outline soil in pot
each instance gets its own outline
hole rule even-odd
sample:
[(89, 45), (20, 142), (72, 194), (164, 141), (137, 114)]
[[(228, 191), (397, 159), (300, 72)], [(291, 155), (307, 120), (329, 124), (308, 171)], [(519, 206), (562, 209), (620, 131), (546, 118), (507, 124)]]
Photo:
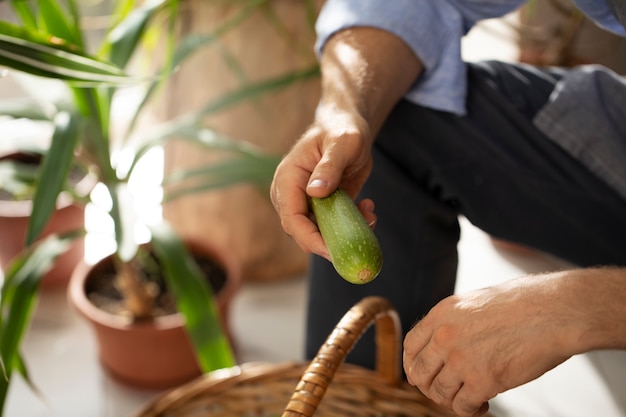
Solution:
[[(161, 390), (175, 387), (199, 376), (201, 372), (191, 343), (184, 328), (182, 315), (178, 314), (172, 297), (167, 291), (162, 279), (155, 277), (157, 294), (153, 318), (133, 322), (122, 302), (122, 296), (114, 284), (115, 272), (112, 260), (109, 256), (92, 266), (81, 264), (76, 270), (70, 284), (70, 299), (77, 309), (93, 325), (99, 348), (99, 359), (104, 369), (117, 381), (136, 388)], [(233, 345), (228, 325), (228, 313), (231, 300), (240, 281), (238, 269), (230, 262), (222, 265), (202, 252), (193, 249), (194, 258), (206, 276), (216, 295), (223, 329)]]
[[(129, 313), (125, 306), (122, 294), (115, 285), (116, 272), (112, 263), (107, 263), (97, 274), (93, 274), (85, 286), (85, 291), (89, 300), (98, 308), (112, 314), (128, 317)], [(152, 313), (152, 317), (161, 317), (177, 313), (175, 301), (171, 293), (167, 291), (163, 278), (158, 274), (159, 268), (152, 272), (147, 272), (150, 277), (151, 281), (155, 283), (154, 287), (156, 294)], [(194, 259), (207, 279), (214, 293), (218, 294), (226, 284), (228, 278), (225, 271), (214, 259), (194, 253)], [(157, 266), (159, 261), (152, 258)]]

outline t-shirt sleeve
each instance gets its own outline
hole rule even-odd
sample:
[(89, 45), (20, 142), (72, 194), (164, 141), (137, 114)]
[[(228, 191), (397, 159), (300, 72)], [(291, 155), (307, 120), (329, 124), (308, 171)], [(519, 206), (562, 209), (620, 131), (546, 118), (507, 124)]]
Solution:
[(326, 42), (334, 33), (346, 28), (362, 26), (375, 27), (392, 33), (404, 40), (424, 64), (424, 73), (406, 95), (407, 100), (424, 106), (461, 115), (465, 113), (466, 81), (466, 68), (461, 56), (461, 39), (478, 20), (504, 15), (519, 6), (524, 0), (487, 1), (468, 0), (327, 0), (318, 19), (316, 27), (318, 37), (316, 49), (320, 54)]

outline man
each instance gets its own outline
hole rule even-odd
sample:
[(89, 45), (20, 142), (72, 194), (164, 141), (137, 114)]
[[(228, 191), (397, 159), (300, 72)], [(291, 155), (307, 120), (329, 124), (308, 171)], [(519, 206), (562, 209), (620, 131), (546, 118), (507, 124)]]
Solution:
[[(317, 23), (322, 74), (322, 94), (314, 121), (277, 168), (270, 195), (285, 229), (305, 251), (330, 258), (309, 211), (308, 197), (325, 197), (339, 186), (360, 202), (358, 206), (381, 240), (385, 261), (380, 277), (365, 286), (354, 286), (337, 277), (329, 261), (315, 257), (311, 270), (307, 331), (307, 357), (312, 357), (341, 315), (365, 295), (377, 294), (389, 298), (398, 310), (406, 336), (404, 343), (404, 368), (408, 380), (430, 398), (464, 416), (480, 416), (488, 410), (488, 401), (499, 393), (532, 380), (574, 355), (596, 349), (626, 349), (626, 145), (626, 81), (615, 74), (597, 66), (570, 70), (498, 63), (463, 64), (460, 53), (460, 40), (477, 20), (506, 14), (522, 4), (521, 0), (482, 1), (456, 0), (328, 0)], [(532, 276), (466, 294), (454, 295), (460, 213), (493, 236), (541, 249), (581, 266), (577, 269)], [(624, 34), (617, 17), (623, 18), (621, 0), (578, 0), (577, 5), (603, 27)], [(372, 343), (364, 341), (352, 352), (349, 361), (372, 367)]]

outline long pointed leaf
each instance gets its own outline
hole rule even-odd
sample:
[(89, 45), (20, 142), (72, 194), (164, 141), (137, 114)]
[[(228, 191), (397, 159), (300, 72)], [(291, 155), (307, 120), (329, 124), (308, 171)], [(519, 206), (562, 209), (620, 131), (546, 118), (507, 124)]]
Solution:
[(18, 17), (21, 21), (25, 27), (32, 29), (37, 29), (38, 26), (34, 10), (33, 10), (31, 2), (16, 0), (10, 2), (13, 9)]
[(231, 93), (210, 102), (193, 115), (199, 120), (203, 117), (226, 109), (247, 100), (252, 99), (267, 93), (280, 90), (296, 83), (305, 81), (319, 76), (319, 66), (315, 65), (312, 67), (297, 71), (245, 86)]
[(317, 18), (318, 13), (316, 5), (314, 0), (304, 0), (304, 6), (306, 11), (307, 21), (309, 27), (311, 31), (311, 34), (315, 35), (315, 25)]
[(105, 183), (115, 182), (117, 179), (112, 163), (110, 151), (111, 147), (109, 129), (110, 104), (108, 91), (95, 88), (73, 88), (74, 98), (74, 103), (84, 117), (85, 121), (84, 131), (89, 133), (82, 136), (83, 151), (87, 159), (96, 165), (99, 172), (99, 179)]
[(128, 16), (135, 8), (137, 0), (118, 0), (114, 2), (114, 8), (113, 12), (112, 21), (110, 28), (114, 28)]
[(39, 388), (35, 385), (30, 376), (30, 373), (24, 360), (22, 354), (18, 353), (15, 358), (14, 365), (14, 371), (17, 371), (22, 378), (27, 384), (30, 390), (38, 396), (38, 397), (43, 398), (43, 394)]
[(28, 245), (33, 243), (43, 230), (56, 207), (56, 203), (58, 196), (63, 189), (74, 159), (74, 150), (79, 137), (81, 117), (67, 112), (62, 112), (57, 114), (54, 120), (55, 127), (50, 148), (43, 159), (38, 183), (46, 185), (37, 187), (33, 202), (33, 210), (30, 217), (26, 243)]
[(269, 187), (276, 167), (280, 161), (279, 156), (269, 156), (262, 158), (235, 158), (212, 165), (194, 169), (176, 171), (164, 179), (165, 191), (163, 202), (166, 203), (190, 194), (195, 194), (242, 183), (255, 184), (265, 188)]
[(121, 68), (125, 67), (132, 56), (145, 32), (148, 23), (168, 0), (153, 0), (135, 9), (119, 24), (108, 34), (107, 38), (103, 41), (101, 49), (98, 55), (106, 57), (111, 62), (117, 65)]
[[(302, 82), (319, 76), (319, 67), (316, 65), (310, 68), (293, 72), (288, 74), (246, 86), (234, 91), (207, 104), (199, 110), (190, 114), (183, 115), (161, 125), (159, 131), (158, 135), (150, 136), (150, 131), (142, 141), (145, 149), (140, 152), (144, 152), (151, 147), (156, 146), (159, 142), (163, 142), (169, 138), (179, 135), (184, 135), (197, 136), (204, 133), (188, 133), (193, 131), (198, 132), (202, 132), (203, 128), (198, 128), (204, 116), (222, 111), (240, 103), (280, 89), (285, 88), (295, 83)], [(222, 143), (230, 143), (234, 143), (231, 139)], [(205, 132), (211, 132), (207, 128)], [(137, 157), (133, 165), (138, 161)], [(211, 135), (215, 136), (213, 132)]]
[(81, 31), (79, 26), (80, 22), (74, 18), (77, 17), (69, 13), (61, 7), (60, 3), (48, 0), (37, 0), (41, 25), (39, 26), (46, 32), (59, 38), (68, 40), (82, 51), (84, 47)]
[(185, 319), (185, 325), (197, 353), (199, 362), (203, 371), (207, 372), (236, 365), (235, 358), (228, 340), (221, 326), (220, 315), (212, 289), (182, 242), (166, 222), (151, 228), (153, 246), (156, 254), (163, 266), (164, 272), (168, 287), (172, 290), (175, 296), (178, 309)]
[(129, 135), (134, 129), (138, 122), (142, 109), (146, 106), (161, 84), (160, 81), (165, 80), (167, 75), (171, 73), (172, 69), (178, 66), (187, 58), (202, 47), (211, 44), (216, 40), (216, 36), (212, 35), (193, 35), (187, 37), (180, 42), (169, 66), (159, 72), (163, 75), (153, 82), (147, 87), (143, 96), (138, 105), (137, 110), (129, 123), (127, 134)]
[(34, 189), (38, 172), (38, 166), (8, 159), (0, 161), (0, 188), (4, 191), (10, 193), (16, 200), (25, 199), (32, 199)]
[(88, 83), (111, 83), (115, 84), (136, 82), (136, 79), (129, 77), (120, 69), (106, 62), (93, 59), (83, 55), (72, 53), (51, 45), (37, 43), (30, 40), (7, 35), (0, 33), (0, 64), (13, 69), (36, 75), (62, 79), (69, 81)]
[[(179, 41), (171, 61), (165, 68), (160, 71), (161, 76), (148, 87), (138, 107), (138, 110), (129, 124), (127, 135), (133, 132), (136, 125), (142, 108), (146, 105), (162, 83), (158, 82), (166, 79), (166, 78), (173, 70), (181, 65), (196, 52), (216, 41), (231, 30), (236, 28), (252, 15), (256, 9), (265, 4), (269, 0), (254, 0), (246, 3), (242, 10), (210, 34), (193, 34), (186, 37)], [(233, 62), (230, 56), (225, 51), (223, 55), (227, 62)], [(244, 77), (240, 76), (240, 81), (245, 81)], [(243, 73), (239, 69), (239, 74)]]
[[(142, 113), (142, 109), (147, 105), (151, 98), (160, 87), (163, 86), (177, 65), (175, 56), (176, 40), (175, 36), (176, 18), (170, 19), (170, 26), (168, 30), (169, 35), (166, 42), (165, 65), (159, 72), (160, 76), (156, 77), (153, 81), (148, 84), (144, 91), (143, 97), (139, 101), (136, 110), (128, 124), (124, 137), (122, 138), (123, 144), (129, 139), (137, 124)], [(174, 2), (170, 7), (170, 16), (176, 16), (177, 12), (178, 3)], [(181, 47), (186, 49), (185, 40), (181, 42)]]
[(310, 56), (311, 52), (309, 44), (298, 42), (298, 40), (290, 30), (281, 18), (276, 12), (274, 3), (269, 3), (262, 10), (267, 20), (279, 36), (281, 40), (287, 44), (294, 53), (297, 53), (305, 57)]
[(37, 297), (38, 290), (41, 279), (47, 271), (49, 271), (57, 257), (67, 251), (76, 234), (69, 234), (64, 236), (51, 235), (41, 241), (32, 251), (28, 251), (14, 259), (5, 272), (5, 279), (0, 296), (0, 359), (3, 369), (4, 377), (0, 377), (0, 410), (2, 410), (5, 402), (10, 380), (14, 367), (21, 368), (18, 348), (27, 329)]
[(256, 149), (251, 145), (244, 142), (237, 141), (219, 134), (212, 129), (182, 124), (171, 124), (167, 123), (156, 131), (159, 132), (153, 136), (149, 136), (143, 140), (133, 153), (133, 159), (129, 168), (125, 176), (129, 177), (140, 160), (153, 148), (160, 146), (173, 139), (188, 142), (208, 150), (215, 151), (222, 151), (240, 153), (257, 153)]

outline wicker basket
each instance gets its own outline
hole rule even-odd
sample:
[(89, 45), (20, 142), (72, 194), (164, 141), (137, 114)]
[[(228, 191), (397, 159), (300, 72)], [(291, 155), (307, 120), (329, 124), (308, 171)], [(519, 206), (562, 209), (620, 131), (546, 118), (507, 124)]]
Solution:
[[(402, 379), (400, 363), (400, 352), (401, 334), (397, 313), (386, 299), (378, 297), (366, 297), (347, 312), (310, 363), (285, 363), (281, 364), (249, 363), (236, 367), (213, 372), (160, 396), (134, 417), (196, 417), (205, 416), (218, 417), (305, 416), (328, 417), (351, 416), (454, 417), (452, 413), (436, 405)], [(376, 371), (343, 362), (347, 354), (365, 331), (376, 323)]]

